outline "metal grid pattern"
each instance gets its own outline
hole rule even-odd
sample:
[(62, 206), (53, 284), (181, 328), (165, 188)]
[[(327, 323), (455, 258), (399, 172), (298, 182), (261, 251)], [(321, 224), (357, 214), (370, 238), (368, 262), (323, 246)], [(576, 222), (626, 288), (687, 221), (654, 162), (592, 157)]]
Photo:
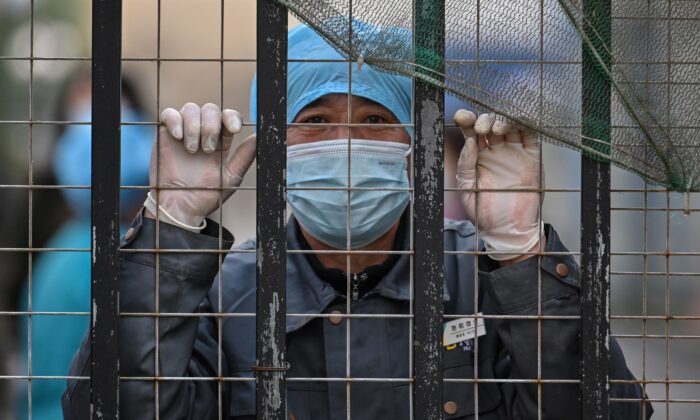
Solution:
[[(411, 287), (415, 292), (408, 314), (377, 314), (355, 313), (351, 300), (346, 300), (344, 313), (285, 313), (285, 255), (303, 254), (311, 251), (286, 249), (284, 188), (280, 188), (286, 162), (285, 129), (299, 124), (286, 124), (286, 54), (287, 16), (285, 8), (264, 0), (257, 0), (257, 58), (228, 57), (225, 53), (225, 9), (235, 7), (233, 1), (219, 0), (219, 56), (213, 58), (161, 57), (161, 12), (169, 7), (168, 0), (156, 0), (156, 57), (121, 57), (121, 19), (122, 1), (93, 1), (93, 57), (37, 57), (31, 42), (29, 56), (2, 56), (0, 60), (26, 61), (29, 65), (29, 118), (0, 120), (2, 126), (28, 126), (28, 184), (4, 184), (0, 179), (0, 188), (27, 190), (30, 210), (34, 194), (39, 190), (89, 188), (76, 185), (37, 185), (32, 181), (33, 133), (38, 125), (81, 125), (89, 122), (33, 118), (34, 63), (38, 61), (93, 61), (93, 138), (112, 138), (106, 142), (93, 141), (93, 205), (93, 249), (36, 247), (32, 241), (33, 212), (29, 211), (28, 246), (2, 247), (0, 252), (27, 253), (28, 309), (0, 311), (1, 316), (28, 317), (28, 365), (26, 372), (0, 376), (1, 381), (26, 381), (30, 415), (32, 419), (32, 381), (74, 379), (91, 382), (94, 405), (93, 418), (116, 418), (119, 412), (117, 388), (128, 381), (153, 382), (155, 417), (160, 419), (159, 395), (162, 384), (173, 381), (211, 381), (217, 384), (219, 418), (224, 411), (221, 396), (225, 383), (257, 381), (257, 418), (287, 419), (285, 399), (286, 382), (320, 382), (343, 384), (347, 419), (351, 418), (352, 385), (365, 382), (407, 384), (410, 389), (412, 418), (440, 418), (444, 415), (442, 383), (474, 383), (475, 418), (479, 417), (479, 390), (481, 383), (535, 383), (540, 406), (543, 386), (559, 384), (581, 384), (584, 418), (607, 418), (610, 409), (606, 395), (608, 384), (625, 382), (607, 379), (607, 337), (618, 338), (626, 352), (641, 342), (641, 367), (627, 361), (655, 407), (655, 418), (685, 418), (699, 398), (691, 396), (700, 382), (700, 376), (683, 377), (674, 367), (673, 344), (687, 342), (690, 349), (700, 336), (696, 326), (674, 328), (676, 322), (698, 323), (698, 313), (675, 313), (672, 302), (674, 279), (696, 281), (700, 271), (694, 263), (700, 252), (674, 247), (674, 216), (684, 212), (693, 217), (700, 212), (696, 196), (678, 197), (613, 171), (611, 190), (609, 168), (590, 159), (582, 162), (581, 187), (541, 187), (539, 191), (549, 194), (579, 195), (581, 202), (581, 251), (558, 253), (535, 252), (539, 264), (546, 255), (573, 255), (582, 260), (582, 316), (554, 316), (541, 313), (541, 277), (538, 281), (538, 314), (522, 316), (467, 314), (442, 314), (442, 255), (486, 255), (480, 251), (444, 251), (442, 240), (442, 193), (457, 194), (458, 188), (443, 186), (443, 129), (452, 127), (442, 114), (443, 92), (416, 82), (414, 89), (412, 179), (408, 251), (380, 251), (388, 255), (408, 255), (411, 262)], [(119, 59), (124, 63), (155, 63), (155, 110), (161, 110), (162, 63), (195, 62), (215, 63), (219, 65), (218, 104), (224, 105), (225, 65), (231, 63), (256, 63), (260, 86), (258, 97), (259, 109), (275, 109), (275, 119), (258, 119), (257, 133), (267, 141), (258, 141), (257, 187), (242, 186), (234, 189), (256, 193), (258, 249), (225, 249), (223, 235), (225, 209), (219, 212), (219, 248), (196, 252), (218, 255), (219, 272), (227, 254), (256, 253), (258, 260), (257, 312), (174, 313), (160, 310), (160, 256), (192, 253), (187, 249), (161, 249), (157, 223), (154, 249), (118, 249), (119, 204), (118, 125), (132, 124), (119, 121)], [(538, 347), (537, 377), (528, 379), (487, 379), (480, 376), (476, 363), (473, 377), (442, 378), (442, 348), (438, 345), (443, 320), (462, 318), (535, 322)], [(34, 310), (32, 303), (32, 268), (35, 257), (47, 252), (92, 252), (93, 312)], [(44, 375), (32, 371), (32, 318), (44, 316), (90, 316), (93, 357), (89, 376)], [(285, 325), (290, 319), (311, 317), (327, 320), (338, 316), (346, 327), (345, 376), (318, 378), (288, 376), (285, 355)], [(404, 319), (409, 330), (407, 378), (353, 377), (351, 367), (351, 325), (359, 319)], [(196, 377), (168, 376), (160, 372), (161, 350), (159, 346), (161, 324), (171, 318), (214, 318), (218, 340), (216, 375)], [(551, 320), (581, 321), (584, 347), (582, 364), (583, 380), (542, 377), (541, 325)], [(155, 254), (155, 269), (153, 311), (118, 313), (118, 253)], [(154, 376), (118, 376), (117, 338), (118, 320), (126, 317), (154, 319)], [(258, 336), (255, 376), (226, 376), (222, 349), (224, 321), (236, 317), (256, 317)], [(642, 305), (629, 313), (615, 311), (616, 280), (639, 289)], [(624, 242), (616, 243), (616, 235), (626, 236), (629, 229), (642, 230), (641, 249), (626, 249)], [(351, 295), (351, 257), (377, 251), (342, 251), (316, 252), (347, 255), (347, 296)], [(622, 223), (623, 230), (614, 224), (618, 214), (641, 214), (640, 224)], [(666, 86), (668, 99), (674, 86), (668, 61), (667, 81), (647, 79), (646, 83)], [(540, 39), (543, 43), (546, 0), (540, 2)], [(223, 307), (222, 283), (234, 280), (218, 276), (218, 309)], [(675, 20), (698, 18), (670, 16), (672, 1), (668, 1), (668, 31)], [(661, 279), (661, 294), (650, 294), (648, 284)], [(544, 84), (542, 67), (549, 64), (540, 50), (540, 93)], [(474, 282), (475, 309), (479, 307), (479, 282)], [(638, 400), (610, 399), (610, 403), (640, 404)], [(479, 360), (479, 340), (474, 340), (474, 360)], [(585, 59), (566, 63), (580, 66), (585, 76)], [(661, 360), (661, 375), (648, 373)], [(642, 331), (633, 329), (626, 321), (638, 321)], [(356, 71), (357, 63), (348, 63), (349, 75)], [(687, 391), (673, 391), (676, 385), (688, 385)], [(674, 263), (677, 258), (688, 262), (675, 269)], [(416, 14), (416, 23), (432, 17)], [(609, 252), (600, 252), (600, 236)], [(615, 16), (613, 7), (612, 21), (634, 16)], [(34, 0), (30, 0), (31, 23), (33, 19)], [(641, 257), (630, 265), (624, 258)], [(660, 219), (663, 237), (656, 236)], [(697, 229), (697, 223), (688, 222), (688, 229)], [(611, 288), (612, 314), (607, 296)], [(480, 42), (477, 17), (477, 52)], [(342, 126), (362, 126), (349, 121)], [(663, 342), (660, 351), (652, 342)], [(676, 392), (692, 394), (677, 398)], [(424, 10), (419, 0), (415, 10)], [(135, 124), (158, 125), (155, 121)], [(146, 190), (147, 186), (125, 188)], [(612, 130), (625, 127), (613, 124)], [(222, 191), (221, 185), (210, 188)]]
[[(691, 300), (696, 286), (693, 281), (697, 274), (697, 244), (687, 236), (698, 229), (692, 225), (697, 208), (697, 194), (674, 194), (644, 182), (626, 179), (622, 173), (613, 178), (612, 212), (611, 287), (613, 300), (621, 301), (618, 307), (612, 307), (610, 319), (614, 328), (611, 337), (616, 337), (624, 347), (634, 352), (641, 374), (637, 376), (655, 408), (654, 417), (670, 419), (695, 417), (693, 403), (697, 403), (697, 371), (687, 355), (696, 346), (698, 313)], [(692, 88), (697, 82), (697, 71), (693, 70), (694, 58), (671, 46), (672, 39), (680, 36), (681, 26), (698, 20), (695, 2), (680, 1), (652, 2), (646, 1), (633, 6), (630, 1), (616, 4), (612, 14), (612, 25), (637, 25), (645, 28), (646, 36), (639, 43), (639, 60), (618, 63), (622, 65), (638, 65), (643, 76), (634, 82), (644, 86), (648, 94), (655, 92), (659, 101), (666, 104), (667, 113), (661, 117), (669, 130), (686, 133), (690, 139), (698, 136), (696, 124), (677, 115), (671, 116), (671, 106), (675, 96), (686, 86)], [(616, 241), (615, 236), (627, 223), (620, 223), (621, 218), (634, 218), (633, 224), (638, 231), (625, 241)], [(632, 298), (621, 298), (625, 288), (633, 285)], [(612, 130), (625, 130), (624, 122), (613, 121)], [(688, 36), (695, 37), (697, 31), (690, 30)], [(680, 226), (688, 230), (687, 234), (681, 233)], [(635, 258), (634, 268), (628, 264)], [(637, 242), (639, 234), (643, 239)]]

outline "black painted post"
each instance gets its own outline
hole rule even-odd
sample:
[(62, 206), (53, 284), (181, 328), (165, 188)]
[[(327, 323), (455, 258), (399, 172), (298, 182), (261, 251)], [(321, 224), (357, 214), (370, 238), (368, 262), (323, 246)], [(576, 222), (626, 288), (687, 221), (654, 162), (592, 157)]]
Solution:
[(285, 207), (287, 60), (287, 9), (271, 0), (257, 0), (257, 209), (257, 310), (256, 323), (257, 333), (256, 402), (257, 418), (263, 420), (286, 420), (286, 394), (285, 390), (286, 362), (285, 353), (286, 309), (286, 230)]
[(91, 418), (95, 420), (117, 419), (119, 415), (119, 361), (118, 354), (119, 298), (118, 256), (119, 250), (119, 206), (120, 154), (121, 44), (122, 0), (93, 0), (92, 33), (92, 210), (92, 251), (91, 353), (90, 375), (91, 395)]
[[(443, 380), (442, 357), (443, 289), (443, 264), (444, 188), (443, 171), (444, 91), (417, 78), (414, 87), (415, 152), (414, 165), (414, 297), (415, 322), (414, 327), (414, 419), (442, 419), (442, 398)], [(441, 74), (444, 72), (444, 0), (414, 0), (414, 25), (416, 62)], [(442, 28), (441, 33), (434, 28)]]
[[(610, 241), (610, 166), (608, 162), (584, 156), (582, 162), (581, 223), (581, 279), (582, 283), (581, 298), (581, 383), (582, 419), (609, 419), (608, 382), (609, 297)], [(598, 66), (598, 62), (584, 42), (582, 61), (582, 135), (610, 141), (610, 112), (611, 90), (609, 78)], [(583, 10), (586, 17), (585, 30), (599, 52), (606, 51), (601, 47), (600, 42), (610, 45), (611, 27), (611, 0), (583, 0)], [(610, 67), (610, 56), (602, 56), (606, 65)], [(599, 42), (594, 34), (603, 37)]]

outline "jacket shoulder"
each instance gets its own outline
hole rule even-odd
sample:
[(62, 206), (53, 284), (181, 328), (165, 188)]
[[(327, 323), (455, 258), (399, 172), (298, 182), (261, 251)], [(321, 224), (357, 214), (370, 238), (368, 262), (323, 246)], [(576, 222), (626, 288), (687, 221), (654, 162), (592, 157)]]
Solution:
[(459, 236), (465, 238), (475, 235), (475, 227), (470, 221), (466, 220), (462, 220), (444, 219), (444, 228), (445, 236)]
[[(229, 310), (237, 308), (244, 310), (250, 306), (249, 300), (252, 299), (253, 305), (255, 300), (256, 280), (256, 254), (254, 251), (256, 247), (254, 240), (249, 240), (231, 249), (224, 259), (219, 275), (222, 281), (214, 281), (211, 289), (209, 293), (211, 299), (216, 297), (218, 293), (218, 288), (221, 284), (223, 294), (227, 303), (223, 306), (234, 305)], [(212, 303), (216, 302), (215, 298)]]

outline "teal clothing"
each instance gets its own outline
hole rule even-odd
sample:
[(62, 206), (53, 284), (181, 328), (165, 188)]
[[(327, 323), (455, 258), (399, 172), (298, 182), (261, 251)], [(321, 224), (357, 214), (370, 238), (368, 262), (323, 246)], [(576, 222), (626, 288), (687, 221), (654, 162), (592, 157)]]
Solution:
[[(34, 259), (32, 279), (32, 311), (49, 312), (89, 312), (91, 291), (90, 276), (90, 219), (73, 219), (64, 224), (48, 243), (46, 248), (77, 248), (88, 249), (88, 252), (47, 252), (34, 254)], [(77, 348), (88, 326), (89, 315), (34, 315), (32, 319), (32, 375), (49, 376), (65, 376), (76, 348)], [(34, 419), (48, 420), (63, 419), (61, 408), (61, 395), (67, 385), (65, 380), (48, 379), (44, 380), (32, 380), (32, 414)], [(24, 359), (26, 372), (28, 321), (26, 315), (21, 321), (21, 354)], [(18, 419), (28, 419), (28, 397), (26, 386), (18, 400)], [(28, 281), (21, 302), (22, 310), (26, 312), (28, 303)]]

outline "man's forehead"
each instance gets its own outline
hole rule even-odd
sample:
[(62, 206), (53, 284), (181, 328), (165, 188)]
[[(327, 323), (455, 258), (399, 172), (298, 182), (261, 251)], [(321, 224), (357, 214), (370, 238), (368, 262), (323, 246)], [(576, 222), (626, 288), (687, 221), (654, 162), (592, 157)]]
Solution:
[[(329, 93), (319, 98), (307, 105), (304, 109), (315, 107), (340, 107), (345, 108), (348, 98), (348, 94), (342, 93)], [(352, 95), (352, 100), (353, 106), (377, 106), (387, 109), (384, 106), (376, 102), (360, 96)]]

